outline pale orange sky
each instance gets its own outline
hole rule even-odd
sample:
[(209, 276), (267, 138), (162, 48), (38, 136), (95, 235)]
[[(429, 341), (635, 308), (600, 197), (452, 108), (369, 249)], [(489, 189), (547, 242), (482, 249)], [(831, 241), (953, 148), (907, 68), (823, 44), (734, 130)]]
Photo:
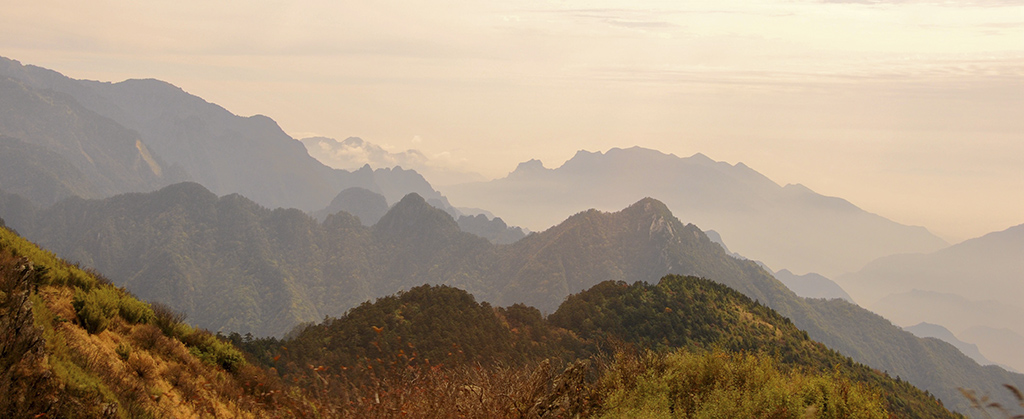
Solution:
[(291, 135), (357, 136), (396, 150), (415, 148), (453, 167), (499, 178), (530, 157), (555, 168), (580, 149), (595, 151), (639, 145), (686, 157), (699, 151), (717, 160), (745, 163), (779, 183), (802, 183), (822, 194), (842, 197), (865, 209), (906, 224), (923, 225), (952, 243), (1024, 222), (1024, 0), (935, 1), (706, 0), (702, 1), (374, 1), (370, 2), (304, 1), (39, 1), (6, 3), (0, 18), (0, 55), (59, 71), (71, 77), (111, 81), (149, 77), (165, 80), (241, 115), (263, 114), (274, 118)]

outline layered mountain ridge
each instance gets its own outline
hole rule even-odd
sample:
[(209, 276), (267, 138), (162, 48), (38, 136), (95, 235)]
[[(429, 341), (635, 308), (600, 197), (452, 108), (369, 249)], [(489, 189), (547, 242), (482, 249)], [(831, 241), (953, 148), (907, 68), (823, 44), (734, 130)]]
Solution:
[[(685, 159), (638, 147), (593, 153), (582, 151), (560, 168), (547, 169), (537, 160), (524, 163), (503, 180), (452, 187), (477, 197), (457, 203), (488, 208), (517, 223), (524, 210), (537, 210), (560, 224), (527, 237), (498, 218), (463, 217), (417, 172), (400, 169), (333, 170), (319, 163), (267, 116), (240, 117), (168, 83), (152, 79), (109, 83), (69, 79), (56, 72), (0, 59), (0, 213), (10, 226), (69, 258), (101, 271), (149, 300), (167, 302), (201, 324), (218, 330), (280, 335), (294, 325), (336, 314), (367, 300), (426, 283), (454, 285), (495, 304), (529, 303), (550, 314), (568, 296), (602, 281), (653, 282), (667, 274), (698, 275), (726, 284), (784, 314), (816, 339), (875, 368), (897, 374), (949, 400), (960, 398), (951, 383), (998, 395), (1000, 382), (1021, 386), (1020, 377), (996, 368), (980, 368), (945, 343), (911, 337), (881, 317), (842, 301), (805, 300), (797, 297), (754, 262), (733, 258), (694, 225), (679, 222), (669, 207), (686, 220), (724, 232), (734, 250), (780, 268), (829, 274), (849, 271), (876, 257), (901, 252), (929, 252), (945, 245), (924, 229), (904, 226), (865, 212), (843, 199), (822, 196), (800, 185), (781, 186), (743, 164), (716, 162), (701, 153)], [(976, 337), (999, 334), (998, 327), (972, 327)], [(1022, 248), (1016, 241), (1002, 250)]]
[(1024, 358), (1020, 354), (1019, 345), (1024, 335), (1024, 328), (1018, 320), (1024, 316), (1024, 287), (1021, 282), (1024, 277), (1024, 224), (1000, 231), (991, 233), (930, 253), (890, 255), (873, 261), (859, 271), (840, 276), (836, 280), (856, 299), (869, 308), (904, 326), (925, 322), (940, 324), (960, 335), (969, 330), (978, 327), (997, 330), (1005, 329), (1007, 333), (982, 333), (975, 337), (982, 339), (973, 341), (990, 360), (1024, 371)]
[[(447, 206), (446, 200), (417, 173), (399, 168), (373, 169), (368, 166), (350, 172), (327, 167), (309, 155), (302, 144), (288, 136), (271, 118), (261, 115), (241, 117), (169, 83), (153, 79), (136, 79), (115, 83), (71, 79), (53, 71), (0, 57), (0, 85), (5, 91), (0, 97), (4, 111), (0, 115), (0, 133), (22, 141), (41, 145), (71, 161), (79, 171), (97, 180), (92, 188), (74, 188), (69, 192), (54, 191), (49, 195), (100, 198), (127, 192), (146, 192), (184, 180), (196, 181), (219, 195), (240, 193), (267, 207), (292, 207), (311, 212), (325, 208), (340, 191), (353, 187), (361, 187), (383, 195), (393, 204), (411, 191)], [(4, 187), (10, 191), (18, 190), (41, 206), (53, 204), (57, 199), (37, 198), (29, 194), (34, 188)], [(73, 111), (69, 123), (61, 120), (69, 111)], [(97, 156), (112, 156), (102, 162)]]
[[(360, 306), (342, 317), (303, 329), (295, 338), (284, 341), (232, 334), (225, 336), (194, 328), (165, 306), (146, 304), (94, 272), (84, 271), (27, 242), (0, 224), (0, 378), (0, 412), (6, 417), (224, 417), (267, 418), (400, 416), (405, 417), (593, 417), (624, 416), (627, 403), (603, 401), (625, 395), (634, 403), (644, 403), (653, 396), (640, 385), (615, 379), (622, 372), (647, 380), (697, 378), (684, 392), (659, 390), (654, 398), (674, 398), (688, 411), (712, 410), (731, 416), (829, 416), (849, 414), (859, 417), (955, 417), (932, 395), (845, 358), (806, 337), (785, 318), (726, 287), (700, 278), (667, 276), (656, 285), (605, 282), (572, 298), (558, 310), (564, 320), (546, 321), (535, 308), (519, 305), (499, 309), (475, 302), (472, 295), (451, 287), (425, 285)], [(592, 355), (606, 332), (635, 342), (644, 355), (621, 349), (605, 351), (615, 362)], [(620, 311), (627, 307), (647, 320), (669, 326), (646, 331), (632, 327), (627, 335), (615, 324), (639, 320)], [(607, 330), (573, 326), (575, 313), (598, 310)], [(652, 352), (645, 340), (668, 343), (671, 347)], [(721, 404), (720, 400), (752, 399), (744, 404)], [(668, 414), (680, 408), (662, 405), (655, 411)], [(563, 372), (554, 369), (561, 363), (569, 363)], [(757, 350), (756, 356), (738, 351)]]
[(557, 169), (547, 169), (537, 159), (522, 163), (506, 177), (498, 180), (443, 187), (443, 192), (457, 204), (486, 208), (500, 214), (511, 223), (537, 230), (553, 225), (566, 216), (588, 208), (611, 210), (624, 207), (646, 196), (656, 197), (703, 229), (713, 229), (726, 236), (733, 251), (764, 262), (775, 269), (788, 269), (795, 272), (815, 272), (828, 276), (854, 271), (875, 258), (896, 253), (933, 251), (946, 246), (945, 242), (921, 227), (904, 226), (863, 210), (840, 198), (822, 196), (801, 185), (781, 186), (745, 165), (717, 162), (702, 154), (684, 158), (638, 147), (624, 149), (614, 148), (604, 153), (581, 151)]
[(694, 225), (681, 223), (663, 203), (647, 197), (616, 213), (586, 210), (543, 232), (535, 233), (510, 245), (494, 245), (482, 238), (461, 231), (453, 218), (416, 195), (407, 195), (371, 228), (344, 212), (333, 214), (321, 224), (300, 210), (266, 209), (239, 195), (217, 196), (196, 183), (185, 183), (147, 194), (128, 194), (102, 200), (70, 199), (33, 215), (31, 225), (12, 225), (23, 234), (67, 257), (99, 270), (145, 299), (166, 302), (187, 313), (199, 325), (217, 330), (280, 335), (297, 323), (338, 315), (364, 301), (423, 284), (443, 284), (458, 287), (498, 306), (524, 302), (550, 314), (566, 296), (604, 281), (655, 282), (666, 274), (697, 275), (723, 283), (789, 317), (816, 340), (874, 368), (896, 374), (948, 400), (960, 400), (953, 383), (996, 394), (1000, 391), (993, 383), (1024, 383), (1024, 378), (995, 367), (982, 368), (947, 343), (917, 339), (877, 315), (841, 300), (800, 299), (755, 262), (733, 258)]

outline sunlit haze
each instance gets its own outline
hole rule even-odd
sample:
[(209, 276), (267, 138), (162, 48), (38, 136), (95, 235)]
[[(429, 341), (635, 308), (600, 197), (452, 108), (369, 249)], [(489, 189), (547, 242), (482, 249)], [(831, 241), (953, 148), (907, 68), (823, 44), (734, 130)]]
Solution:
[(86, 1), (41, 1), (5, 3), (0, 19), (0, 55), (55, 70), (71, 77), (115, 82), (130, 78), (160, 78), (240, 115), (265, 114), (296, 139), (316, 135), (340, 139), (357, 136), (396, 152), (415, 148), (437, 164), (494, 178), (506, 175), (521, 161), (537, 158), (556, 168), (580, 149), (598, 151), (637, 145), (685, 157), (701, 152), (716, 160), (744, 163), (781, 184), (800, 183), (822, 194), (842, 197), (869, 211), (906, 224), (923, 225), (952, 243), (1024, 222), (1024, 1), (807, 0), (621, 1), (290, 1)]

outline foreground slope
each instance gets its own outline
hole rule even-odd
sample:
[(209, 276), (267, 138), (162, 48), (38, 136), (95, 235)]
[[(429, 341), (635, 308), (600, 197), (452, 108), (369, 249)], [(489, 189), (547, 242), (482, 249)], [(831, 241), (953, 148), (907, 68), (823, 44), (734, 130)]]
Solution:
[(142, 302), (98, 276), (63, 262), (0, 226), (0, 417), (52, 417), (108, 418), (151, 417), (302, 417), (308, 405), (303, 399), (284, 395), (282, 386), (263, 370), (247, 363), (237, 349), (206, 332), (182, 324), (175, 314)]
[[(755, 357), (715, 353), (696, 355), (686, 352), (640, 358), (618, 357), (616, 363), (592, 368), (592, 361), (577, 360), (561, 374), (551, 372), (550, 361), (525, 365), (550, 356), (574, 357), (586, 344), (571, 333), (548, 326), (536, 310), (521, 305), (498, 310), (477, 303), (463, 291), (445, 287), (420, 287), (400, 296), (361, 306), (345, 317), (322, 326), (347, 331), (356, 339), (340, 337), (332, 345), (320, 327), (308, 328), (295, 339), (285, 342), (243, 340), (237, 333), (231, 339), (267, 355), (257, 358), (281, 366), (268, 371), (250, 364), (230, 343), (181, 323), (178, 315), (159, 306), (154, 307), (107, 283), (102, 276), (83, 271), (32, 245), (0, 225), (0, 373), (0, 413), (8, 417), (400, 417), (561, 417), (570, 412), (589, 417), (616, 415), (628, 404), (633, 412), (668, 413), (671, 406), (647, 406), (649, 391), (637, 391), (644, 381), (620, 382), (623, 373), (656, 381), (669, 365), (673, 376), (699, 378), (686, 394), (701, 394), (702, 399), (688, 398), (686, 410), (732, 412), (732, 416), (819, 417), (856, 413), (857, 417), (888, 417), (886, 407), (898, 417), (952, 417), (934, 401), (915, 389), (884, 379), (873, 383), (809, 370), (794, 370), (790, 361), (776, 364), (768, 354)], [(725, 287), (717, 286), (727, 312), (734, 307), (746, 314), (722, 332), (746, 336), (763, 322), (762, 309)], [(504, 357), (521, 367), (479, 366), (468, 368), (468, 361)], [(414, 359), (418, 350), (448, 364), (413, 363), (400, 348), (407, 348)], [(879, 399), (881, 389), (892, 389), (905, 403), (898, 405)], [(349, 375), (339, 362), (323, 362), (326, 356), (350, 354), (343, 362), (354, 367)], [(410, 361), (387, 367), (381, 350)], [(676, 278), (668, 281), (716, 287), (707, 280)], [(296, 355), (319, 366), (298, 366)], [(599, 375), (597, 382), (582, 375), (589, 369)], [(285, 385), (278, 381), (278, 371), (293, 384)], [(783, 320), (768, 316), (773, 325)], [(789, 325), (786, 335), (798, 332)], [(366, 355), (378, 357), (375, 365)]]
[(507, 245), (493, 245), (484, 239), (461, 231), (453, 218), (416, 195), (408, 195), (372, 227), (363, 226), (356, 218), (342, 212), (329, 217), (322, 224), (298, 210), (267, 210), (238, 195), (218, 197), (196, 184), (180, 184), (149, 194), (134, 194), (96, 201), (70, 200), (35, 215), (33, 225), (14, 225), (18, 230), (60, 254), (97, 268), (145, 298), (167, 302), (188, 313), (200, 326), (229, 332), (282, 335), (294, 324), (336, 316), (366, 300), (424, 284), (445, 284), (465, 289), (483, 300), (502, 305), (525, 303), (550, 314), (567, 296), (607, 280), (654, 283), (667, 274), (702, 276), (726, 285), (782, 313), (816, 340), (874, 368), (897, 375), (933, 393), (952, 406), (966, 410), (957, 387), (968, 387), (994, 395), (1005, 394), (999, 386), (1006, 383), (1024, 387), (1024, 377), (998, 368), (982, 368), (948, 344), (919, 339), (878, 316), (846, 301), (801, 299), (754, 262), (733, 258), (695, 226), (682, 224), (661, 202), (646, 198), (615, 214), (591, 210), (574, 215), (558, 226)]
[[(422, 286), (358, 306), (342, 317), (304, 328), (290, 339), (252, 341), (244, 346), (278, 370), (287, 381), (315, 383), (324, 378), (327, 391), (340, 397), (353, 393), (351, 383), (370, 375), (384, 381), (397, 379), (390, 370), (430, 366), (447, 368), (536, 365), (542, 359), (559, 358), (570, 366), (556, 383), (569, 381), (569, 389), (552, 386), (556, 400), (560, 392), (575, 393), (582, 406), (545, 406), (552, 410), (577, 408), (585, 416), (668, 415), (685, 411), (697, 417), (715, 410), (728, 417), (831, 417), (955, 417), (935, 399), (904, 382), (891, 379), (810, 340), (787, 319), (723, 285), (695, 277), (667, 276), (655, 285), (606, 281), (571, 297), (547, 320), (534, 308), (518, 305), (500, 309), (476, 302), (467, 292), (444, 286)], [(521, 394), (506, 395), (525, 410), (545, 405), (543, 401), (517, 399)], [(485, 379), (477, 388), (481, 399), (493, 397)], [(392, 390), (382, 397), (398, 398), (403, 392)], [(650, 386), (662, 380), (668, 381), (665, 389)], [(654, 351), (637, 357), (635, 351)], [(581, 377), (598, 376), (596, 382)]]

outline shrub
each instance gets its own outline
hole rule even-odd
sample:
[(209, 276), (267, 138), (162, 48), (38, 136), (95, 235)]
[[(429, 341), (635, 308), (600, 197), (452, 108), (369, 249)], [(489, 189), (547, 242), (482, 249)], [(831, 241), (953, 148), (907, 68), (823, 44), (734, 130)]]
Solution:
[(115, 348), (115, 352), (122, 361), (127, 361), (132, 353), (132, 347), (127, 343), (122, 342)]
[(154, 377), (156, 369), (156, 365), (152, 358), (142, 353), (137, 353), (136, 355), (131, 357), (128, 363), (131, 369), (136, 375), (144, 380), (148, 380)]
[(99, 333), (106, 329), (111, 319), (117, 314), (120, 300), (120, 296), (117, 290), (112, 287), (106, 286), (93, 289), (87, 292), (76, 289), (72, 303), (81, 324), (89, 333)]
[(159, 346), (166, 345), (169, 341), (160, 329), (154, 325), (150, 324), (146, 324), (135, 328), (132, 332), (132, 338), (137, 345), (146, 350), (154, 350)]
[(185, 319), (185, 314), (181, 313), (162, 303), (153, 303), (150, 308), (154, 314), (153, 323), (167, 335), (181, 339), (183, 337), (181, 328), (179, 327)]
[(771, 417), (776, 418), (833, 417), (884, 418), (889, 416), (878, 394), (839, 375), (826, 373), (807, 375), (796, 371), (786, 372), (780, 370), (774, 359), (767, 355), (733, 354), (719, 352), (695, 353), (677, 351), (662, 355), (648, 353), (637, 356), (619, 354), (611, 367), (603, 376), (600, 383), (605, 396), (602, 417), (683, 417), (700, 418), (723, 417)]
[(230, 372), (237, 371), (244, 363), (244, 357), (241, 352), (228, 342), (222, 341), (207, 331), (204, 330), (195, 332), (186, 337), (183, 341), (189, 348), (190, 352), (197, 358), (209, 364), (218, 366)]
[(119, 313), (122, 318), (128, 322), (137, 324), (139, 323), (146, 324), (150, 322), (155, 318), (155, 314), (152, 308), (146, 303), (129, 296), (124, 296), (119, 303)]

